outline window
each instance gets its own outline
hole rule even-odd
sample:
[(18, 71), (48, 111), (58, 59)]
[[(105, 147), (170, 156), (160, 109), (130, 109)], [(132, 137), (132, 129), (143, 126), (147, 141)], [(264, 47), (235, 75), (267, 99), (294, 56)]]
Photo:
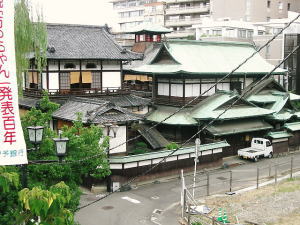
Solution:
[(247, 33), (247, 38), (249, 38), (249, 39), (253, 37), (253, 31), (249, 30)]
[(267, 22), (269, 22), (271, 18), (269, 17), (266, 18)]
[(238, 32), (238, 37), (241, 38), (246, 38), (246, 30), (239, 29)]
[(288, 3), (287, 6), (287, 10), (290, 11), (291, 7), (291, 3)]
[(222, 30), (212, 30), (212, 34), (215, 36), (221, 36), (222, 34)]
[(267, 8), (270, 8), (271, 6), (271, 1), (269, 0), (267, 2)]
[(66, 63), (64, 66), (65, 69), (75, 69), (76, 67), (77, 66), (73, 63)]
[(283, 10), (283, 2), (279, 2), (278, 7), (279, 10)]
[(86, 66), (87, 69), (92, 69), (97, 68), (97, 65), (94, 63), (87, 63)]
[(270, 141), (267, 141), (266, 143), (266, 147), (272, 146), (271, 145)]

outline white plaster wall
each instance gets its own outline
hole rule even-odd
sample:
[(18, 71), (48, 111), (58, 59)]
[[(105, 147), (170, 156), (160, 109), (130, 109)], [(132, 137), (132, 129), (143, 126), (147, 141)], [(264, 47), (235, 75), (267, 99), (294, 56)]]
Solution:
[(26, 87), (25, 80), (25, 73), (22, 73), (22, 88), (24, 89)]
[(47, 89), (47, 78), (46, 73), (42, 73), (42, 89)]
[[(58, 63), (56, 62), (50, 61), (48, 65), (49, 67), (49, 71), (58, 70)], [(63, 64), (61, 66), (63, 69)]]
[[(51, 92), (51, 89), (55, 89), (59, 89), (59, 78), (58, 73), (50, 73), (49, 76), (49, 89), (50, 89), (49, 91)], [(54, 91), (56, 90), (52, 90)]]
[(102, 69), (105, 70), (120, 70), (121, 66), (120, 67), (120, 62), (118, 61), (112, 61), (106, 62), (108, 61), (103, 61), (102, 65)]
[[(109, 142), (110, 148), (114, 148), (114, 147), (119, 145), (120, 144), (125, 142), (126, 140), (126, 126), (119, 126), (119, 128), (117, 132), (116, 138), (110, 137), (110, 141)], [(112, 150), (110, 150), (110, 154), (118, 153), (122, 153), (126, 152), (126, 144), (124, 144)], [(110, 135), (113, 136), (112, 130)], [(107, 133), (106, 129), (105, 131), (105, 135)]]
[(245, 81), (245, 87), (249, 86), (253, 81), (253, 78), (246, 78)]
[(167, 83), (158, 83), (158, 95), (162, 95), (169, 96), (169, 84)]
[(102, 74), (103, 88), (120, 88), (121, 86), (121, 73), (119, 72), (103, 72)]

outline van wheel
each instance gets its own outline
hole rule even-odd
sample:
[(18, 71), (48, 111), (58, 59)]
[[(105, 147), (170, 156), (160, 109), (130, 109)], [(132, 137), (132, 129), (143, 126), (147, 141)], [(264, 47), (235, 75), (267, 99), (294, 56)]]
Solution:
[(256, 157), (252, 160), (255, 162), (259, 161), (258, 160), (258, 157)]
[(269, 159), (273, 157), (273, 154), (271, 152), (268, 156)]

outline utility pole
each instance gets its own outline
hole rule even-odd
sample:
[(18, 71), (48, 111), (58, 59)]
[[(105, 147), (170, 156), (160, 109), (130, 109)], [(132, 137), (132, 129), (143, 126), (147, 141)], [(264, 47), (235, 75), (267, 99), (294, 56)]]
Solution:
[(201, 142), (199, 138), (196, 138), (195, 145), (195, 151), (194, 166), (194, 170), (193, 185), (193, 193), (192, 191), (193, 198), (195, 197), (195, 193), (196, 179), (197, 161), (198, 163), (198, 154)]

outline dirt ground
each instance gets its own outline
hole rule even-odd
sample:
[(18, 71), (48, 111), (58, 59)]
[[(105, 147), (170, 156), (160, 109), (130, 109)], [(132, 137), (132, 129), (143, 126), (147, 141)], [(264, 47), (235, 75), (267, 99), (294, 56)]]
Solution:
[(293, 179), (284, 181), (276, 185), (272, 185), (260, 188), (260, 189), (230, 196), (212, 196), (206, 198), (205, 203), (208, 207), (214, 209), (210, 214), (210, 216), (218, 216), (219, 208), (225, 209), (227, 213), (230, 223), (234, 223), (247, 224), (246, 220), (261, 225), (300, 225), (300, 179)]

